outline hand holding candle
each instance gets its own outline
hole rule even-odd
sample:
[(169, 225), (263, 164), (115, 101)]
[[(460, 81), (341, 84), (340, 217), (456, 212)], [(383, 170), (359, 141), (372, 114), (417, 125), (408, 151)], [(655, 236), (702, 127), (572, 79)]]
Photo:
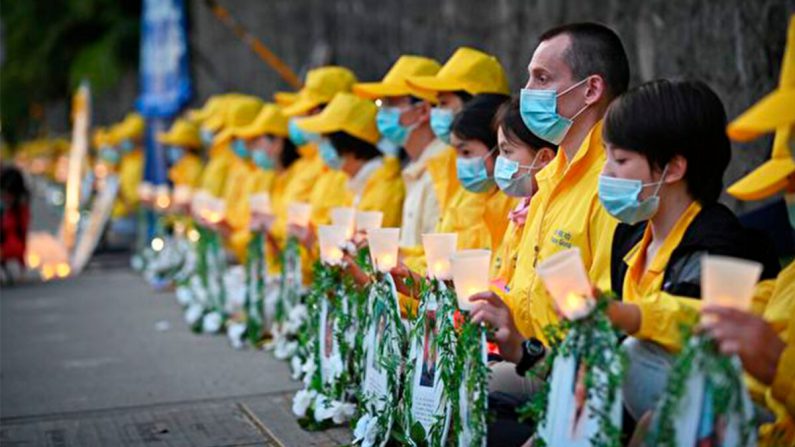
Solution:
[(593, 307), (594, 302), (591, 296), (592, 288), (580, 255), (579, 249), (575, 247), (555, 254), (546, 259), (536, 267), (536, 271), (553, 299), (555, 304), (562, 315), (569, 320), (579, 319), (587, 315)]
[(452, 279), (452, 275), (450, 259), (456, 250), (457, 242), (457, 233), (428, 233), (421, 235), (427, 263), (427, 273), (429, 277), (441, 280), (448, 280)]
[(376, 269), (383, 273), (388, 273), (392, 268), (396, 266), (398, 254), (399, 228), (380, 228), (370, 230), (367, 237), (369, 244), (372, 261)]
[(322, 225), (318, 227), (318, 238), (320, 249), (320, 256), (322, 261), (330, 265), (340, 265), (343, 258), (343, 252), (341, 248), (346, 241), (347, 227), (336, 225)]

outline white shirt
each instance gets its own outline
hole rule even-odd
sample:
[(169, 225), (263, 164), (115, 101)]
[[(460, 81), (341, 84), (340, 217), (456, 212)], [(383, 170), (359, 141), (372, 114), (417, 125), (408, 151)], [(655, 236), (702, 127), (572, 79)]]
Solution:
[(410, 247), (422, 245), (421, 234), (434, 232), (441, 212), (431, 176), (427, 169), (427, 162), (447, 148), (446, 144), (438, 139), (434, 139), (425, 149), (417, 160), (410, 163), (403, 169), (402, 174), (405, 185), (406, 194), (403, 207), (400, 240), (400, 247)]

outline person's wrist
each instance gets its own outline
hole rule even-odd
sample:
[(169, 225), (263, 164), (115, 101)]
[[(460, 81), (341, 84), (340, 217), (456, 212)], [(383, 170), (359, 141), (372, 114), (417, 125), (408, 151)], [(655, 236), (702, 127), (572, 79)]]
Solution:
[(517, 331), (512, 331), (511, 337), (508, 340), (505, 352), (503, 352), (503, 357), (507, 360), (517, 365), (521, 360), (523, 355), (524, 350), (522, 345), (525, 340)]

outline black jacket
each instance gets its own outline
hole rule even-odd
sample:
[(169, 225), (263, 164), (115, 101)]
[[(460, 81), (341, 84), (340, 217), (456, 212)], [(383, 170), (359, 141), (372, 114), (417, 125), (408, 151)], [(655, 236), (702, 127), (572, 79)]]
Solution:
[[(686, 230), (680, 243), (673, 251), (665, 270), (662, 286), (662, 290), (671, 294), (700, 299), (701, 258), (704, 254), (721, 255), (747, 259), (759, 262), (764, 266), (760, 279), (770, 279), (776, 277), (780, 269), (780, 265), (770, 241), (765, 234), (743, 227), (735, 215), (721, 203), (705, 205)], [(614, 233), (611, 256), (611, 284), (613, 291), (621, 298), (624, 280), (628, 268), (623, 258), (641, 239), (645, 230), (646, 221), (635, 225), (619, 224)]]

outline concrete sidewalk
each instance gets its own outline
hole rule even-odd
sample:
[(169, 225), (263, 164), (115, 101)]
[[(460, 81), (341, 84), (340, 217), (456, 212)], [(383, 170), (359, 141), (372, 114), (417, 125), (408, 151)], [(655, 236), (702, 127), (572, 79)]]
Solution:
[(309, 434), (300, 429), (289, 409), (291, 395), (301, 384), (290, 380), (287, 365), (266, 353), (253, 350), (234, 351), (223, 336), (195, 335), (188, 330), (173, 294), (154, 294), (140, 277), (115, 262), (94, 263), (112, 268), (91, 269), (79, 277), (59, 282), (25, 284), (0, 290), (0, 445), (157, 445), (216, 446), (239, 445), (337, 445), (350, 442), (349, 431), (341, 429)]

